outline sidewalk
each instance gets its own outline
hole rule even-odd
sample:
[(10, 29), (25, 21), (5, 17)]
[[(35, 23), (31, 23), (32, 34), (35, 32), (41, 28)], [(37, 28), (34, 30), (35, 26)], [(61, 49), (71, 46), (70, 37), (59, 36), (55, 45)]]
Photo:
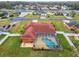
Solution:
[(2, 40), (1, 38), (0, 45), (4, 43), (5, 41), (9, 36), (7, 34)]
[(0, 34), (5, 34), (6, 36), (5, 37), (1, 39), (0, 44), (0, 45), (4, 43), (6, 39), (10, 36), (21, 36), (21, 34), (15, 33), (12, 34), (8, 32), (0, 32)]

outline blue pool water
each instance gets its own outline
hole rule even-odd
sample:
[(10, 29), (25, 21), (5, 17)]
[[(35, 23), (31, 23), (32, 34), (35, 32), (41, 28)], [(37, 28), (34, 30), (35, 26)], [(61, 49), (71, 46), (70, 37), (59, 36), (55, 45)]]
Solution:
[(46, 46), (50, 48), (55, 47), (55, 43), (49, 40), (48, 37), (45, 37), (44, 40), (44, 44), (45, 42)]

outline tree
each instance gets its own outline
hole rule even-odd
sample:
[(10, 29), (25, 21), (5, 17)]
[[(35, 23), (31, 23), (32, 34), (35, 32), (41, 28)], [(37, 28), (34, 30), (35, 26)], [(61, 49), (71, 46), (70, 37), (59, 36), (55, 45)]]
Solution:
[(76, 15), (75, 11), (71, 11), (70, 15), (73, 17)]
[(0, 13), (0, 17), (4, 16), (2, 15), (4, 14)]

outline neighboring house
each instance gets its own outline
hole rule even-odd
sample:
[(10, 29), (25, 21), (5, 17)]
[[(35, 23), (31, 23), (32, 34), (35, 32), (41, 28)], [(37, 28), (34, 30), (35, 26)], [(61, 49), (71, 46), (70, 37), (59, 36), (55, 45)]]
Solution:
[[(34, 47), (40, 44), (41, 43), (40, 40), (42, 40), (42, 44), (47, 44), (44, 46), (49, 47), (50, 45), (52, 48), (53, 46), (51, 46), (53, 42), (54, 43), (54, 41), (56, 42), (56, 40), (54, 38), (56, 33), (55, 31), (55, 28), (49, 23), (32, 22), (32, 23), (27, 24), (24, 26), (24, 29), (25, 30), (24, 33), (22, 34), (22, 36), (21, 36), (21, 43), (28, 44), (30, 43), (30, 44), (35, 44), (35, 45), (32, 46)], [(35, 42), (38, 40), (39, 43), (35, 44)], [(44, 39), (45, 39), (45, 36), (47, 41), (45, 41), (43, 42)], [(48, 39), (47, 37), (50, 37), (51, 40)], [(44, 47), (42, 47), (40, 46), (42, 50)], [(57, 46), (57, 42), (56, 45), (54, 47)], [(51, 42), (52, 39), (53, 41)], [(40, 37), (42, 37), (41, 39)], [(48, 41), (48, 43), (46, 43)], [(51, 43), (51, 44), (48, 44)], [(43, 39), (43, 40), (42, 39)], [(50, 42), (49, 41), (50, 41)], [(42, 45), (43, 46), (43, 45)], [(39, 48), (38, 49), (39, 49)]]
[(76, 29), (76, 25), (75, 27), (76, 23), (77, 22), (69, 22), (71, 23), (66, 23), (67, 28), (70, 29)]
[(50, 10), (54, 11), (59, 10), (55, 7), (49, 7)]
[(17, 9), (16, 8), (15, 13), (22, 14), (20, 13), (32, 14), (34, 12), (31, 10), (19, 9), (20, 10)]
[(76, 22), (71, 22), (69, 23), (65, 23), (67, 28), (70, 29), (79, 30), (79, 24)]
[(68, 7), (64, 5), (65, 6), (61, 6), (61, 9), (66, 10), (68, 10), (70, 8)]
[(79, 14), (79, 10), (75, 10), (75, 12), (78, 16)]
[(47, 14), (48, 13), (42, 10), (40, 12), (39, 10), (35, 10), (33, 14), (41, 16), (39, 17), (43, 19), (44, 18), (46, 18)]
[(56, 16), (57, 15), (63, 15), (64, 12), (61, 10), (56, 11), (54, 12)]
[(13, 28), (11, 27), (15, 25), (4, 25), (0, 27), (0, 31), (5, 31), (11, 29), (9, 28)]
[(75, 25), (77, 30), (79, 30), (79, 24), (77, 24)]
[(48, 11), (49, 10), (48, 7), (44, 6), (46, 7), (42, 7), (41, 10)]
[(3, 11), (2, 15), (4, 15), (1, 17), (5, 18), (9, 17), (9, 13), (7, 11)]
[(15, 9), (15, 13), (17, 13), (21, 14), (22, 12), (26, 12), (26, 10), (22, 9)]

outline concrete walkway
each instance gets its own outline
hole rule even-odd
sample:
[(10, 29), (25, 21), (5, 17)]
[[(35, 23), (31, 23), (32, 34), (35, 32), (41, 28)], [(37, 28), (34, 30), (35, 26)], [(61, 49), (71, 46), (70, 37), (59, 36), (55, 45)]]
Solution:
[(0, 34), (2, 34), (7, 35), (5, 37), (0, 40), (0, 45), (4, 43), (9, 36), (21, 36), (21, 34), (16, 33), (12, 33), (12, 34), (8, 32), (0, 32)]
[(21, 34), (20, 34), (14, 33), (16, 34), (10, 34), (7, 36), (21, 36)]
[(1, 34), (7, 35), (11, 33), (7, 32), (4, 32), (0, 31), (0, 35)]
[(2, 39), (0, 41), (0, 45), (4, 43), (5, 41), (9, 36), (7, 35)]
[(56, 33), (61, 34), (63, 34), (69, 36), (79, 36), (79, 34), (73, 33), (65, 33), (61, 31), (56, 31)]

